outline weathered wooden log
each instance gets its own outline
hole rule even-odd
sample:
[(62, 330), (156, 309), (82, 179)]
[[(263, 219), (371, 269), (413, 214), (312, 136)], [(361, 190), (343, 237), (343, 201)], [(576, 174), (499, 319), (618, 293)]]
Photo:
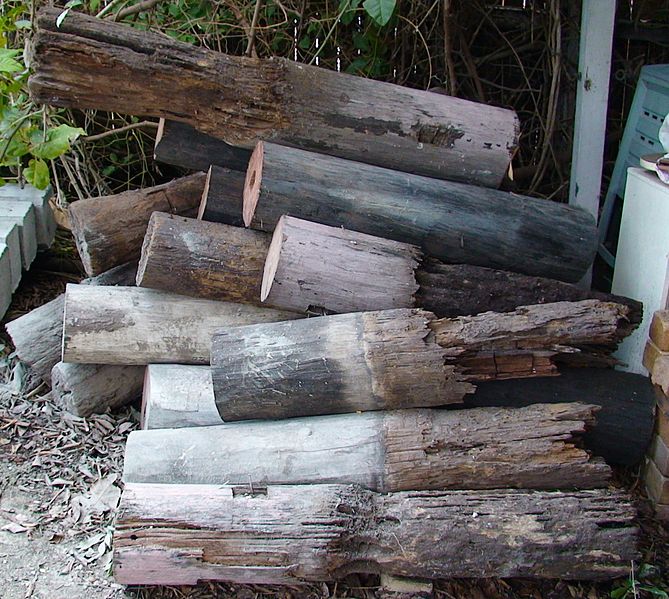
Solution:
[(424, 409), (345, 414), (275, 421), (231, 423), (210, 427), (144, 430), (131, 433), (126, 446), (123, 478), (131, 483), (226, 484), (277, 484), (354, 483), (378, 491), (457, 488), (484, 489), (507, 487), (549, 489), (604, 486), (610, 474), (610, 468), (599, 458), (591, 459), (585, 451), (574, 444), (587, 427), (594, 424), (594, 407), (583, 404), (552, 404), (516, 408), (485, 408), (453, 411)]
[(356, 231), (418, 245), (430, 256), (452, 263), (463, 263), (502, 269), (572, 282), (577, 281), (591, 265), (596, 251), (596, 229), (593, 217), (582, 210), (554, 202), (404, 173), (264, 142), (260, 142), (253, 153), (249, 166), (244, 194), (244, 221), (247, 226), (271, 232), (284, 214), (333, 226), (344, 226)]
[(217, 223), (212, 223), (154, 212), (149, 222), (143, 246), (137, 274), (137, 286), (168, 290), (181, 294), (205, 299), (224, 300), (244, 303), (259, 304), (263, 269), (270, 242), (269, 236), (264, 233)]
[(142, 401), (141, 424), (142, 429), (177, 428), (218, 425), (222, 424), (214, 399), (210, 368), (206, 366), (165, 364), (152, 364), (147, 366), (144, 381)]
[(436, 406), (460, 401), (472, 388), (463, 381), (549, 376), (558, 374), (553, 358), (563, 352), (612, 352), (620, 335), (627, 307), (595, 300), (522, 307), (511, 313), (491, 313), (451, 319), (435, 319), (433, 314), (415, 309), (401, 309), (343, 314), (290, 322), (268, 323), (229, 328), (216, 332), (212, 340), (211, 364), (215, 398), (223, 421), (263, 418), (278, 418), (385, 409)]
[[(647, 377), (621, 371), (587, 368), (583, 369), (562, 369), (559, 377), (487, 382), (479, 384), (474, 394), (466, 396), (465, 407), (509, 406), (520, 407), (536, 403), (556, 403), (576, 401), (584, 401), (602, 407), (597, 413), (597, 425), (586, 432), (583, 438), (584, 446), (595, 455), (603, 457), (609, 464), (632, 466), (640, 462), (649, 446), (653, 430), (655, 398), (652, 385)], [(214, 403), (212, 390), (211, 404)]]
[(563, 301), (575, 301), (592, 298), (623, 303), (630, 307), (630, 322), (639, 323), (642, 315), (642, 303), (630, 299), (583, 289), (577, 286), (545, 278), (535, 277), (470, 265), (448, 265), (434, 259), (424, 259), (421, 251), (415, 246), (282, 215), (275, 230), (265, 265), (261, 298), (268, 306), (301, 312), (314, 308), (327, 312), (346, 312), (420, 306), (442, 318), (491, 311), (501, 312), (512, 311), (518, 306)]
[(201, 220), (223, 223), (240, 227), (244, 225), (242, 213), (243, 209), (243, 198), (245, 179), (245, 173), (218, 166), (212, 165), (207, 172), (207, 176), (197, 216)]
[(114, 576), (121, 584), (146, 585), (191, 585), (206, 580), (245, 583), (290, 585), (335, 580), (352, 573), (382, 573), (424, 578), (517, 577), (529, 578), (604, 579), (627, 575), (630, 563), (637, 559), (636, 544), (638, 530), (635, 525), (636, 512), (627, 493), (607, 490), (559, 492), (497, 491), (414, 491), (381, 495), (350, 485), (273, 486), (262, 488), (203, 485), (172, 485), (126, 484), (122, 497), (114, 534)]
[(209, 364), (211, 337), (214, 331), (230, 326), (254, 323), (287, 320), (299, 317), (295, 314), (228, 302), (200, 300), (161, 291), (131, 287), (100, 287), (68, 284), (65, 296), (62, 361), (67, 362), (94, 364), (143, 365), (151, 363)]
[[(11, 339), (20, 360), (27, 365), (44, 381), (51, 384), (51, 375), (53, 367), (61, 360), (63, 329), (63, 314), (65, 295), (61, 294), (56, 298), (6, 324), (5, 328)], [(96, 285), (132, 285), (136, 275), (136, 264), (129, 263), (112, 269), (93, 278), (84, 280), (81, 284)]]
[(95, 413), (103, 413), (134, 401), (141, 396), (144, 373), (144, 366), (125, 366), (85, 364), (72, 364), (60, 362), (53, 367), (51, 375), (52, 390), (55, 403), (65, 410), (77, 416), (86, 417)]
[(99, 198), (89, 198), (72, 203), (69, 212), (73, 235), (85, 270), (88, 276), (93, 276), (120, 264), (139, 259), (143, 239), (150, 216), (155, 211), (195, 215), (203, 193), (206, 175), (201, 172), (162, 185)]
[(211, 165), (216, 165), (233, 171), (246, 172), (251, 153), (249, 149), (232, 146), (222, 140), (199, 131), (187, 123), (169, 120), (161, 118), (159, 124), (154, 147), (154, 159), (160, 162), (196, 171), (208, 171)]
[[(234, 145), (247, 147), (255, 140), (264, 139), (421, 174), (497, 187), (506, 173), (518, 139), (518, 119), (513, 111), (318, 68), (279, 58), (264, 60), (235, 57), (186, 44), (163, 36), (70, 12), (58, 26), (59, 9), (43, 9), (37, 17), (37, 31), (34, 41), (30, 90), (34, 100), (57, 106), (97, 109), (178, 120)], [(125, 93), (130, 84), (137, 93)]]
[(419, 310), (400, 309), (346, 314), (279, 323), (228, 328), (216, 332), (212, 339), (211, 362), (214, 391), (219, 412), (224, 421), (263, 418), (280, 418), (361, 411), (435, 406), (462, 402), (464, 395), (473, 391), (473, 386), (465, 381), (453, 365), (445, 365), (445, 354), (430, 334), (428, 322), (432, 315)]

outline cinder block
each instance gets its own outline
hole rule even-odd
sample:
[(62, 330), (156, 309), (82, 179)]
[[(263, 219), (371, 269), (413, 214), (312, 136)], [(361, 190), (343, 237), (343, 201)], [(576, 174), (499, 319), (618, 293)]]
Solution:
[(10, 267), (12, 287), (12, 291), (15, 291), (20, 282), (22, 274), (22, 263), (20, 239), (20, 231), (17, 224), (10, 222), (0, 223), (0, 243), (4, 243), (8, 246), (10, 263)]
[(649, 335), (651, 339), (660, 351), (669, 351), (669, 310), (659, 310), (654, 313), (651, 323)]
[(655, 435), (651, 444), (649, 455), (652, 460), (660, 472), (664, 477), (669, 476), (669, 446), (664, 441), (660, 435)]
[(53, 242), (57, 225), (53, 212), (49, 202), (54, 193), (49, 185), (46, 190), (40, 190), (28, 184), (22, 188), (18, 185), (14, 184), (8, 184), (0, 187), (0, 198), (10, 199), (24, 201), (30, 201), (33, 205), (35, 210), (36, 224), (36, 233), (38, 246), (43, 249), (50, 247)]
[(651, 458), (647, 460), (644, 477), (647, 492), (650, 499), (657, 504), (669, 504), (669, 478), (663, 476)]
[(11, 303), (12, 297), (11, 276), (9, 247), (4, 243), (0, 245), (0, 318), (4, 317), (5, 314)]
[(36, 255), (37, 251), (36, 224), (36, 220), (34, 207), (31, 202), (0, 199), (0, 224), (7, 222), (16, 223), (19, 227), (20, 241), (23, 269), (28, 270)]

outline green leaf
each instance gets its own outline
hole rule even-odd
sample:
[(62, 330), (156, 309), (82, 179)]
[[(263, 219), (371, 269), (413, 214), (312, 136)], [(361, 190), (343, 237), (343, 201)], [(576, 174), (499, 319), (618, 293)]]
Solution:
[(341, 23), (345, 25), (349, 25), (354, 19), (356, 15), (356, 11), (360, 4), (362, 0), (341, 0), (339, 5), (338, 12), (341, 13)]
[(13, 59), (21, 53), (21, 50), (16, 50), (4, 48), (0, 48), (0, 72), (7, 73), (11, 73), (23, 71), (24, 67), (17, 61)]
[(617, 588), (611, 591), (610, 594), (611, 599), (624, 599), (628, 593), (629, 589), (626, 585)]
[(396, 4), (396, 0), (365, 0), (363, 3), (363, 7), (369, 15), (378, 25), (383, 26), (387, 24), (393, 14)]
[(30, 20), (25, 19), (22, 19), (15, 21), (14, 25), (16, 29), (30, 29), (32, 25)]
[(657, 587), (643, 586), (642, 585), (639, 589), (651, 594), (652, 596), (657, 597), (661, 599), (667, 599), (669, 596), (665, 591)]
[(311, 40), (309, 36), (305, 35), (299, 42), (298, 44), (299, 48), (303, 50), (307, 50), (310, 48), (311, 44)]
[(57, 127), (47, 130), (46, 140), (37, 140), (33, 137), (33, 145), (31, 149), (33, 155), (44, 160), (54, 159), (63, 154), (69, 150), (72, 142), (82, 135), (86, 134), (85, 130), (65, 125), (60, 125)]
[(47, 163), (40, 159), (31, 159), (28, 166), (24, 171), (24, 174), (28, 182), (38, 189), (43, 190), (49, 185), (49, 169)]
[(356, 58), (345, 70), (345, 72), (351, 74), (358, 74), (367, 75), (365, 70), (369, 63), (368, 59), (364, 58)]

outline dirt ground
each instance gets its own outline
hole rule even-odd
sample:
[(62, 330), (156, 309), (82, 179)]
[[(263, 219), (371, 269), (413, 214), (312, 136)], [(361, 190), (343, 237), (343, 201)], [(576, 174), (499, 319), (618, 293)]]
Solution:
[[(114, 515), (120, 496), (123, 452), (127, 435), (137, 427), (138, 417), (136, 406), (83, 420), (63, 412), (53, 403), (48, 386), (38, 381), (13, 357), (8, 343), (0, 356), (0, 599), (100, 599), (128, 597), (138, 599), (205, 599), (219, 597), (250, 599), (266, 597), (314, 598), (357, 597), (368, 599), (379, 597), (415, 597), (383, 591), (376, 576), (351, 577), (341, 583), (291, 588), (274, 588), (204, 584), (190, 588), (160, 587), (131, 589), (115, 584), (110, 574)], [(652, 518), (652, 511), (643, 499), (635, 472), (617, 473), (618, 483), (632, 489), (639, 499), (642, 558), (638, 564), (630, 564), (630, 577), (605, 584), (515, 580), (460, 580), (435, 582), (431, 596), (445, 599), (579, 599), (627, 599), (653, 597), (669, 599), (669, 534), (664, 526)], [(60, 294), (66, 281), (77, 280), (76, 265), (63, 264), (48, 255), (19, 289), (7, 320)]]

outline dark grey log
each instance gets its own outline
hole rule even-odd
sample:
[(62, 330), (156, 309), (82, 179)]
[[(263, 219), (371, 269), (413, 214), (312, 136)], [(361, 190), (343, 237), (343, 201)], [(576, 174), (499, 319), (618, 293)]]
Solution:
[(187, 169), (206, 172), (211, 165), (216, 165), (235, 171), (246, 172), (251, 153), (248, 149), (232, 146), (221, 140), (201, 132), (190, 125), (182, 122), (167, 120), (161, 118), (156, 137), (154, 149), (154, 157), (157, 161)]
[(521, 407), (536, 403), (556, 403), (576, 401), (585, 401), (602, 407), (597, 413), (597, 425), (586, 432), (583, 439), (586, 447), (596, 455), (601, 456), (610, 464), (632, 466), (640, 462), (649, 446), (653, 431), (655, 398), (652, 385), (646, 376), (612, 370), (589, 369), (562, 369), (561, 376), (533, 379), (497, 381), (480, 383), (473, 395), (468, 395), (464, 403), (466, 407), (509, 406)]
[(634, 523), (636, 512), (627, 493), (606, 490), (561, 492), (493, 491), (422, 491), (379, 495), (350, 485), (273, 486), (268, 488), (197, 485), (155, 485), (129, 484), (124, 489), (114, 534), (114, 576), (122, 584), (189, 585), (206, 580), (246, 583), (294, 585), (309, 581), (335, 580), (354, 572), (381, 573), (424, 578), (517, 577), (595, 580), (625, 576), (636, 557), (637, 529)]
[(585, 211), (564, 204), (405, 173), (280, 146), (262, 141), (256, 147), (249, 165), (244, 193), (244, 221), (247, 226), (273, 232), (282, 214), (418, 245), (429, 255), (447, 262), (472, 264), (573, 282), (578, 281), (591, 265), (596, 251), (597, 235), (594, 219)]

